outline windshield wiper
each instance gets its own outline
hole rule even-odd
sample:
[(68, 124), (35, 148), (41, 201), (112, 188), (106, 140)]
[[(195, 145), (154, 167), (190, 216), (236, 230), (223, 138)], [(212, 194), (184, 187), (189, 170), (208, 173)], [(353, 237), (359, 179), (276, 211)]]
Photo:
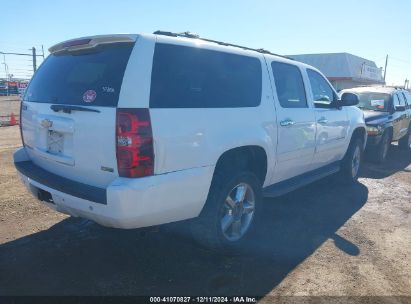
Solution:
[(73, 111), (94, 112), (99, 113), (100, 113), (100, 111), (95, 109), (92, 109), (84, 107), (79, 106), (65, 105), (60, 105), (55, 104), (50, 106), (50, 108), (55, 112), (63, 111), (65, 113), (70, 113)]

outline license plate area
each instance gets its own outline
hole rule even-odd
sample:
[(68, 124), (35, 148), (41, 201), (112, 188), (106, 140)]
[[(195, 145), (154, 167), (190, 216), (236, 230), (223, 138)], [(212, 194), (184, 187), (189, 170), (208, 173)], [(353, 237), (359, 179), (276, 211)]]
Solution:
[(52, 154), (59, 155), (63, 154), (64, 150), (64, 137), (63, 133), (51, 130), (48, 131), (47, 140), (47, 152)]

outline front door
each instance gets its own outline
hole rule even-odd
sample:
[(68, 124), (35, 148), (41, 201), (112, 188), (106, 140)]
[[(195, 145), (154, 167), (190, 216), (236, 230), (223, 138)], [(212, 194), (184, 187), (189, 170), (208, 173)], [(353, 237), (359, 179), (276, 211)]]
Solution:
[(313, 167), (318, 168), (336, 161), (340, 160), (345, 152), (345, 147), (347, 144), (347, 135), (349, 126), (349, 122), (345, 108), (336, 108), (335, 106), (331, 106), (332, 101), (337, 100), (337, 95), (326, 79), (319, 73), (311, 69), (307, 69), (307, 73), (311, 88), (310, 93), (310, 97), (315, 107), (316, 124), (317, 128), (316, 139), (316, 149), (313, 162)]
[(395, 107), (400, 106), (406, 108), (405, 100), (404, 99), (402, 95), (401, 97), (401, 93), (397, 93), (393, 95), (394, 113), (392, 114), (393, 118), (393, 140), (398, 140), (404, 136), (407, 132), (408, 125), (406, 126), (405, 127), (407, 120), (407, 113), (406, 109), (403, 111), (399, 110)]

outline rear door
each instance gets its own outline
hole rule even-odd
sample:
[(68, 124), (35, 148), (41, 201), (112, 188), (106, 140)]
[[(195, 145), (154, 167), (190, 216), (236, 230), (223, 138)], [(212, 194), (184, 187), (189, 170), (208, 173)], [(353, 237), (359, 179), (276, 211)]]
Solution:
[(312, 163), (315, 147), (315, 135), (316, 133), (314, 109), (308, 104), (303, 78), (300, 68), (296, 65), (283, 62), (272, 61), (270, 64), (274, 81), (274, 86), (276, 93), (276, 107), (278, 126), (277, 161), (275, 177), (274, 182), (278, 182), (286, 179), (291, 178), (311, 170)]
[[(107, 43), (93, 45), (91, 40), (84, 39), (77, 43), (74, 51), (64, 50), (51, 54), (41, 66), (32, 79), (23, 99), (22, 108), (22, 132), (24, 144), (31, 160), (37, 165), (52, 173), (77, 181), (100, 187), (107, 186), (117, 175), (116, 151), (115, 138), (116, 110), (124, 74), (133, 47), (135, 42)], [(83, 49), (81, 43), (85, 43)]]

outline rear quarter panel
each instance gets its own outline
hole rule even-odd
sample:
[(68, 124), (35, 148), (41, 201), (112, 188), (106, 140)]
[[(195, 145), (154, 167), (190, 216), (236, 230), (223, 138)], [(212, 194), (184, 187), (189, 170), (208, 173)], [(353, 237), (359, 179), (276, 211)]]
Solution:
[(275, 155), (276, 131), (275, 124), (267, 111), (263, 111), (263, 107), (258, 108), (218, 109), (151, 109), (150, 111), (153, 127), (155, 154), (155, 170), (157, 174), (204, 166), (214, 166), (221, 155), (225, 152), (233, 148), (250, 145), (262, 146), (267, 154), (269, 168)]
[[(233, 148), (249, 145), (257, 145), (265, 149), (267, 156), (267, 177), (271, 176), (275, 163), (275, 151), (277, 140), (276, 117), (267, 68), (263, 56), (255, 52), (245, 51), (238, 48), (229, 48), (205, 43), (200, 46), (204, 48), (213, 49), (254, 56), (260, 60), (262, 69), (262, 94), (260, 106), (245, 108), (154, 108), (150, 109), (150, 113), (154, 143), (155, 163), (154, 174), (163, 174), (193, 168), (208, 166), (214, 166), (221, 155), (225, 152)], [(125, 73), (118, 106), (125, 108), (149, 108), (151, 77), (154, 51), (156, 42), (184, 45), (194, 47), (200, 47), (194, 39), (181, 39), (177, 40), (167, 37), (148, 35), (140, 35), (137, 40), (135, 48), (132, 53)]]
[(155, 163), (155, 173), (158, 174), (198, 167), (209, 166), (214, 166), (223, 153), (233, 148), (250, 145), (261, 146), (267, 153), (267, 180), (271, 175), (275, 165), (275, 152), (277, 141), (276, 115), (266, 66), (262, 55), (260, 59), (262, 66), (262, 92), (261, 103), (258, 107), (238, 108), (212, 108), (150, 109), (154, 141)]

